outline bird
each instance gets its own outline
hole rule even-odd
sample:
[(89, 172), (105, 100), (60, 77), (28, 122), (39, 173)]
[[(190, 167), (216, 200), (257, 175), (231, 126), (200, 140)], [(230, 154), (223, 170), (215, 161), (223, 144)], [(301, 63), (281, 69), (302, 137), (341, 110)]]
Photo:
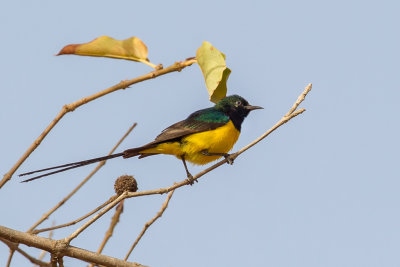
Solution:
[(202, 109), (190, 114), (187, 118), (172, 125), (163, 130), (152, 142), (139, 147), (128, 149), (123, 152), (101, 157), (56, 166), (19, 174), (19, 176), (25, 176), (40, 172), (54, 170), (22, 181), (23, 182), (29, 182), (50, 175), (102, 161), (118, 157), (129, 158), (137, 156), (140, 158), (161, 154), (173, 155), (182, 161), (185, 169), (189, 184), (193, 184), (194, 179), (188, 169), (186, 162), (190, 162), (196, 165), (203, 165), (211, 162), (223, 157), (227, 159), (228, 163), (232, 164), (233, 160), (228, 153), (239, 138), (243, 121), (251, 111), (258, 109), (263, 109), (263, 107), (250, 105), (247, 100), (238, 95), (233, 95), (222, 98), (213, 107)]

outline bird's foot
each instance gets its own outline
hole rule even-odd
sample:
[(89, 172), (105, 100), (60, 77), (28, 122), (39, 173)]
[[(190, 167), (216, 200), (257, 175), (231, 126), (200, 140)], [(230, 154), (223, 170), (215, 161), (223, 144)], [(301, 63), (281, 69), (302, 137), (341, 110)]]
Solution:
[(224, 156), (227, 161), (228, 164), (233, 165), (235, 158), (233, 154), (225, 154)]
[(211, 153), (206, 150), (204, 150), (200, 152), (203, 153), (201, 154), (208, 156), (222, 156), (226, 159), (228, 164), (232, 165), (236, 156), (235, 154), (221, 153)]
[(187, 173), (187, 180), (186, 178), (187, 184), (188, 184), (192, 186), (194, 183), (194, 182), (198, 182), (198, 181), (194, 179), (192, 175), (189, 173)]

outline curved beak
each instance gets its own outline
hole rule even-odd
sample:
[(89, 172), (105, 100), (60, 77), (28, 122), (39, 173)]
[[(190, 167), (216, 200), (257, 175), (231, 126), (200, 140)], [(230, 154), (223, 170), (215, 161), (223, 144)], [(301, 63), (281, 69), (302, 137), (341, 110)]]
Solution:
[(244, 108), (250, 111), (258, 109), (263, 109), (263, 107), (258, 106), (246, 105), (248, 106), (244, 106)]

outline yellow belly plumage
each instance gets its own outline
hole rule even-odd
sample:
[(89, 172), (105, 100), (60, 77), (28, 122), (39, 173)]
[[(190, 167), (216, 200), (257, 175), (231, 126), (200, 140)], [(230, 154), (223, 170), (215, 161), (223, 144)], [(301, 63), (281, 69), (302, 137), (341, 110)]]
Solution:
[(184, 155), (185, 160), (194, 164), (203, 165), (218, 159), (222, 156), (207, 156), (200, 153), (205, 150), (209, 153), (228, 153), (239, 138), (240, 132), (236, 129), (231, 120), (227, 124), (213, 130), (192, 134), (182, 138), (181, 142), (168, 142), (162, 143), (153, 148), (151, 148), (141, 151), (141, 153), (150, 153), (174, 155), (179, 158), (180, 158)]

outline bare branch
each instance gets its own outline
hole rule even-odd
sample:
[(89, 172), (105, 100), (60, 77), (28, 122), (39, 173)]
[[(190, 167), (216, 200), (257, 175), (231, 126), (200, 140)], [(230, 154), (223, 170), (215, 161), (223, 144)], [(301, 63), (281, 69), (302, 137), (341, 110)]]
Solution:
[(57, 259), (57, 255), (53, 254), (51, 254), (51, 257), (50, 262), (52, 267), (58, 267), (57, 264), (58, 260)]
[(134, 243), (131, 247), (124, 259), (126, 261), (130, 255), (133, 250), (136, 246), (147, 230), (157, 219), (161, 217), (168, 206), (170, 200), (174, 192), (174, 190), (169, 193), (160, 210), (156, 215), (156, 216), (146, 223), (144, 227)]
[(87, 214), (71, 222), (56, 226), (52, 227), (34, 230), (33, 229), (30, 233), (36, 234), (47, 231), (53, 230), (70, 226), (75, 224), (87, 218), (106, 206), (117, 198), (117, 196), (112, 196), (111, 198)]
[(130, 192), (126, 191), (120, 195), (109, 204), (102, 210), (92, 218), (79, 228), (73, 233), (68, 237), (63, 240), (68, 244), (82, 232), (93, 223), (106, 213), (116, 205), (124, 199), (126, 198), (126, 195)]
[[(29, 228), (27, 232), (31, 232), (39, 225), (45, 220), (60, 207), (67, 201), (85, 184), (101, 167), (105, 165), (106, 161), (101, 161), (87, 177), (79, 184), (78, 184), (76, 188), (71, 191), (67, 196), (51, 209), (40, 218), (34, 225)], [(111, 155), (125, 139), (137, 125), (137, 123), (134, 123), (123, 136), (111, 150), (108, 155)], [(57, 228), (53, 228), (51, 229), (55, 229)], [(60, 228), (62, 227), (57, 227)]]
[[(289, 121), (295, 117), (303, 113), (306, 109), (302, 109), (294, 111), (293, 107), (297, 108), (305, 98), (308, 93), (312, 89), (312, 84), (309, 84), (298, 98), (295, 103), (291, 109), (287, 114), (290, 114), (284, 116), (273, 126), (269, 130), (249, 144), (241, 149), (237, 152), (230, 156), (234, 159), (247, 150), (265, 138), (270, 134), (281, 126)], [(128, 198), (141, 196), (145, 195), (162, 194), (167, 193), (178, 188), (188, 184), (187, 178), (184, 180), (169, 187), (152, 190), (136, 192), (130, 192), (123, 198)], [(205, 169), (194, 176), (193, 175), (193, 179), (196, 180), (211, 171), (226, 163), (228, 163), (228, 159), (224, 159)]]
[(9, 246), (10, 250), (9, 255), (7, 262), (6, 267), (10, 267), (11, 265), (12, 259), (15, 253), (15, 249), (10, 247)]
[(303, 92), (298, 98), (292, 107), (289, 111), (285, 116), (288, 116), (294, 112), (297, 108), (305, 99), (305, 98), (309, 92), (310, 92), (312, 88), (312, 84), (311, 83), (306, 86), (304, 91)]
[(63, 261), (63, 257), (59, 257), (57, 258), (58, 262), (58, 267), (64, 267)]
[(2, 226), (0, 226), (0, 238), (16, 243), (20, 243), (40, 249), (43, 249), (53, 254), (57, 255), (57, 258), (61, 257), (66, 256), (82, 260), (90, 263), (94, 263), (100, 265), (112, 267), (116, 266), (125, 267), (144, 267), (143, 265), (136, 263), (128, 262), (115, 258), (93, 252), (68, 245), (65, 241), (61, 240), (53, 240), (46, 238), (18, 231)]
[(101, 253), (103, 250), (107, 242), (111, 237), (115, 228), (119, 221), (121, 215), (123, 211), (123, 202), (122, 200), (116, 208), (115, 213), (112, 218), (111, 221), (109, 228), (106, 233), (104, 239), (99, 248), (97, 252), (97, 253)]
[[(127, 198), (142, 196), (146, 195), (161, 194), (167, 193), (172, 191), (178, 188), (189, 184), (189, 181), (186, 179), (169, 187), (152, 190), (137, 192), (125, 192), (118, 197), (105, 208), (82, 226), (69, 236), (70, 237), (65, 238), (65, 242), (68, 244), (75, 238), (83, 231), (98, 219), (121, 201)], [(293, 118), (299, 115), (305, 111), (305, 109), (301, 109), (296, 111), (290, 111), (290, 115), (286, 115), (282, 118), (269, 130), (248, 145), (244, 147), (234, 154), (232, 156), (234, 159), (259, 142), (265, 138), (271, 133), (281, 126), (286, 123)], [(224, 159), (217, 163), (204, 170), (193, 176), (193, 180), (196, 180), (211, 171), (228, 162), (228, 160)], [(304, 91), (297, 100), (294, 105), (297, 108), (304, 99), (307, 94), (311, 89), (311, 84), (309, 84)]]
[[(103, 250), (106, 244), (111, 237), (115, 228), (119, 221), (120, 217), (121, 213), (122, 215), (123, 209), (124, 201), (121, 201), (118, 206), (117, 206), (114, 214), (111, 220), (111, 222), (109, 228), (106, 233), (104, 238), (98, 250), (97, 249), (97, 253), (101, 253)], [(88, 266), (91, 267), (95, 266), (93, 263)]]
[[(301, 114), (306, 110), (304, 109), (296, 110), (299, 105), (305, 100), (305, 98), (312, 88), (312, 83), (308, 84), (303, 92), (298, 98), (292, 107), (287, 114), (280, 119), (277, 123), (266, 132), (258, 138), (232, 155), (232, 158), (235, 159), (236, 157), (244, 152), (265, 138), (274, 131), (281, 126), (286, 123), (293, 118)], [(227, 162), (226, 158), (224, 161)]]
[[(0, 240), (8, 246), (9, 246), (10, 250), (19, 252), (22, 255), (26, 258), (32, 263), (41, 267), (51, 267), (51, 264), (47, 262), (44, 262), (35, 258), (24, 251), (18, 247), (18, 244), (10, 241), (6, 239), (0, 238)], [(8, 265), (6, 266), (11, 266), (9, 265)]]
[[(44, 250), (42, 250), (38, 258), (38, 260), (42, 260), (46, 254), (46, 251)], [(48, 238), (51, 239), (52, 239), (53, 235), (54, 232), (52, 231), (51, 230), (48, 234)], [(52, 224), (53, 227), (55, 225), (55, 221), (53, 221)]]
[[(57, 257), (68, 256), (80, 259), (89, 262), (106, 266), (113, 266), (117, 265), (116, 261), (120, 261), (120, 260), (69, 246), (69, 243), (94, 222), (120, 202), (126, 198), (157, 194), (163, 194), (169, 192), (171, 192), (168, 197), (172, 196), (172, 192), (177, 188), (187, 185), (188, 181), (186, 179), (169, 187), (139, 192), (125, 192), (116, 198), (115, 198), (102, 210), (68, 237), (63, 240), (52, 240), (20, 232), (4, 227), (0, 226), (0, 237), (8, 240), (12, 242), (17, 242), (43, 249), (57, 255)], [(286, 115), (279, 120), (273, 127), (258, 138), (232, 155), (235, 158), (259, 142), (281, 126), (293, 118), (303, 113), (305, 109), (296, 110), (311, 89), (311, 84), (309, 84)], [(224, 159), (200, 172), (192, 178), (196, 180), (209, 172), (228, 162), (228, 160)], [(150, 221), (145, 226), (140, 237), (141, 237), (150, 225), (160, 216), (165, 209), (169, 199), (167, 199), (159, 213)], [(141, 266), (136, 264), (122, 265), (118, 262), (118, 266)], [(140, 238), (138, 238), (133, 247), (135, 246)]]
[(40, 144), (44, 139), (47, 135), (62, 118), (66, 114), (73, 111), (77, 108), (98, 98), (118, 90), (125, 89), (134, 84), (147, 80), (152, 79), (165, 74), (173, 72), (180, 71), (186, 67), (191, 65), (196, 62), (197, 59), (191, 58), (185, 60), (181, 62), (177, 62), (170, 66), (166, 68), (160, 69), (155, 70), (149, 73), (139, 77), (129, 80), (122, 81), (119, 83), (111, 87), (90, 96), (81, 99), (75, 102), (68, 104), (64, 106), (56, 117), (35, 141), (31, 145), (28, 149), (9, 171), (5, 174), (3, 178), (0, 182), (0, 188), (10, 180), (12, 176), (15, 172), (30, 155)]
[[(125, 192), (116, 199), (111, 203), (103, 210), (84, 225), (69, 237), (66, 239), (70, 241), (78, 235), (82, 231), (108, 211), (118, 203), (124, 199), (127, 198), (137, 197), (146, 195), (163, 194), (170, 192), (178, 188), (189, 184), (189, 181), (186, 179), (182, 181), (177, 183), (176, 183), (170, 187), (144, 191), (134, 192)], [(232, 155), (233, 158), (235, 158), (265, 138), (274, 131), (281, 126), (286, 123), (293, 118), (303, 113), (306, 109), (301, 109), (296, 111), (292, 111), (290, 115), (282, 117), (279, 121), (266, 132), (258, 138)], [(196, 180), (211, 171), (228, 162), (228, 159), (224, 159), (205, 169), (194, 176), (193, 175), (193, 179)], [(311, 83), (306, 88), (302, 94), (295, 103), (296, 108), (304, 99), (307, 94), (311, 89)]]

